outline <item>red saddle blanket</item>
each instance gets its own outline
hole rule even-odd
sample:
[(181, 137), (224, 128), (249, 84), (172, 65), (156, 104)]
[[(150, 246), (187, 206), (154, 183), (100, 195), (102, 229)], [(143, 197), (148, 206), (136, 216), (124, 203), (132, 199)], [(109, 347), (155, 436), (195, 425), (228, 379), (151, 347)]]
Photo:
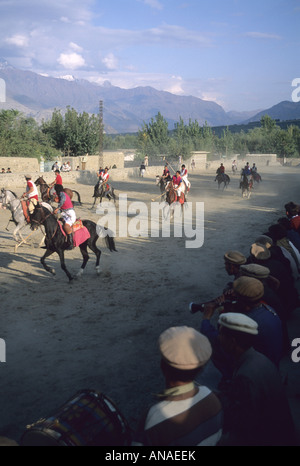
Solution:
[(27, 200), (22, 200), (21, 203), (23, 211), (23, 213), (27, 223), (30, 223), (30, 219), (29, 215), (28, 210), (29, 201)]
[[(83, 224), (81, 220), (79, 219), (74, 223), (72, 227), (73, 229), (73, 241), (74, 247), (78, 246), (90, 238), (90, 234), (88, 230)], [(63, 234), (66, 236), (62, 223), (59, 221), (58, 223)]]

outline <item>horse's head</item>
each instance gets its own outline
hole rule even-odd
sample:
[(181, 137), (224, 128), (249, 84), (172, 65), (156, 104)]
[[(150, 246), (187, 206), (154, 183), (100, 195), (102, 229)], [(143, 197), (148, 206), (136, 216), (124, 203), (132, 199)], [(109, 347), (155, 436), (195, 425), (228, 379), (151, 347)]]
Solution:
[(155, 180), (156, 185), (158, 185), (160, 181), (161, 177), (158, 175), (156, 175), (156, 182)]
[(39, 202), (34, 199), (30, 199), (29, 203), (28, 210), (30, 217), (30, 227), (32, 230), (36, 230), (44, 221), (46, 216), (45, 213), (44, 209), (45, 209)]
[(12, 192), (3, 188), (1, 189), (0, 198), (0, 202), (4, 205), (2, 206), (10, 204), (17, 196)]
[(38, 177), (36, 181), (35, 180), (35, 184), (38, 186), (42, 186), (40, 185), (46, 184), (46, 183), (42, 176), (41, 176), (39, 177)]

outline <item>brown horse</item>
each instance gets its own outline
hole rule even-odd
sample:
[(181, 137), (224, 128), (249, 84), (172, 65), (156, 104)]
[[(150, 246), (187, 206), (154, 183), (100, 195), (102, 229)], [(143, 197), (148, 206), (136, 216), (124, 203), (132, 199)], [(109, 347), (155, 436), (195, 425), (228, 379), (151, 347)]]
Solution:
[(169, 206), (168, 213), (166, 216), (164, 211), (164, 215), (165, 219), (170, 213), (170, 218), (173, 218), (176, 205), (180, 204), (182, 213), (183, 211), (184, 205), (186, 202), (185, 190), (185, 186), (184, 184), (184, 189), (179, 198), (176, 190), (173, 186), (171, 182), (167, 187), (166, 194), (166, 201), (165, 201), (168, 205)]
[[(41, 198), (42, 196), (42, 201), (46, 202), (53, 201), (54, 199), (50, 192), (51, 187), (45, 181), (41, 175), (35, 182), (36, 186), (40, 186)], [(77, 191), (69, 189), (70, 188), (64, 188), (63, 190), (72, 200), (74, 192), (77, 196), (79, 205), (82, 205), (80, 195)]]

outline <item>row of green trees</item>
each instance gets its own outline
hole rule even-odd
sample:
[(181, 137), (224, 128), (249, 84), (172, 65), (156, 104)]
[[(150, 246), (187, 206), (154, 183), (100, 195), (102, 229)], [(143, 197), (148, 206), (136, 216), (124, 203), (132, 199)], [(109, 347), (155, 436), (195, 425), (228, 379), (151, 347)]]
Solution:
[[(146, 154), (152, 157), (165, 155), (171, 158), (181, 155), (184, 159), (189, 157), (191, 152), (204, 150), (213, 154), (229, 156), (233, 154), (260, 153), (275, 153), (280, 157), (300, 157), (300, 128), (292, 124), (286, 129), (282, 129), (267, 115), (261, 118), (261, 125), (246, 132), (232, 133), (228, 127), (224, 129), (221, 135), (216, 135), (213, 128), (206, 124), (202, 126), (195, 120), (185, 124), (182, 118), (175, 125), (174, 130), (170, 131), (167, 120), (159, 113), (148, 123), (144, 123), (137, 134), (109, 135), (103, 134), (103, 150), (136, 149), (141, 158)], [(46, 160), (51, 160), (62, 154), (69, 156), (74, 156), (99, 153), (99, 137), (100, 123), (98, 117), (84, 112), (80, 114), (73, 108), (68, 107), (63, 115), (60, 110), (55, 110), (50, 120), (39, 125), (33, 118), (29, 118), (14, 110), (1, 110), (0, 115), (0, 156), (42, 157)]]
[(144, 123), (142, 128), (138, 133), (138, 142), (137, 146), (141, 153), (150, 155), (163, 154), (177, 156), (182, 155), (184, 159), (189, 155), (191, 151), (199, 151), (204, 150), (214, 154), (229, 156), (236, 153), (243, 156), (249, 153), (275, 153), (280, 157), (300, 157), (300, 127), (291, 125), (286, 131), (276, 125), (276, 121), (271, 119), (268, 115), (262, 116), (260, 127), (254, 128), (247, 132), (233, 133), (228, 128), (224, 129), (221, 136), (216, 136), (213, 129), (206, 124), (201, 127), (197, 121), (190, 120), (187, 126), (182, 119), (175, 125), (175, 129), (170, 133), (168, 130), (168, 124), (160, 113), (149, 124)]

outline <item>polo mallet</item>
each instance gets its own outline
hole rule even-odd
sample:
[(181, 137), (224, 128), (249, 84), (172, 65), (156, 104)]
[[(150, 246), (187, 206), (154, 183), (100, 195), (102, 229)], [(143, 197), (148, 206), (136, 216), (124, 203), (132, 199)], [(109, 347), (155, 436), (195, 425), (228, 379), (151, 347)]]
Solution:
[(165, 162), (169, 165), (167, 166), (171, 166), (169, 167), (174, 171), (172, 172), (176, 173), (176, 171), (168, 161)]
[(166, 194), (165, 192), (161, 194), (153, 199), (151, 199), (152, 202)]
[(32, 235), (30, 234), (32, 234), (37, 230), (34, 230), (30, 232), (29, 235), (18, 244), (15, 246), (15, 253), (16, 251), (21, 244), (25, 243), (27, 239)]

